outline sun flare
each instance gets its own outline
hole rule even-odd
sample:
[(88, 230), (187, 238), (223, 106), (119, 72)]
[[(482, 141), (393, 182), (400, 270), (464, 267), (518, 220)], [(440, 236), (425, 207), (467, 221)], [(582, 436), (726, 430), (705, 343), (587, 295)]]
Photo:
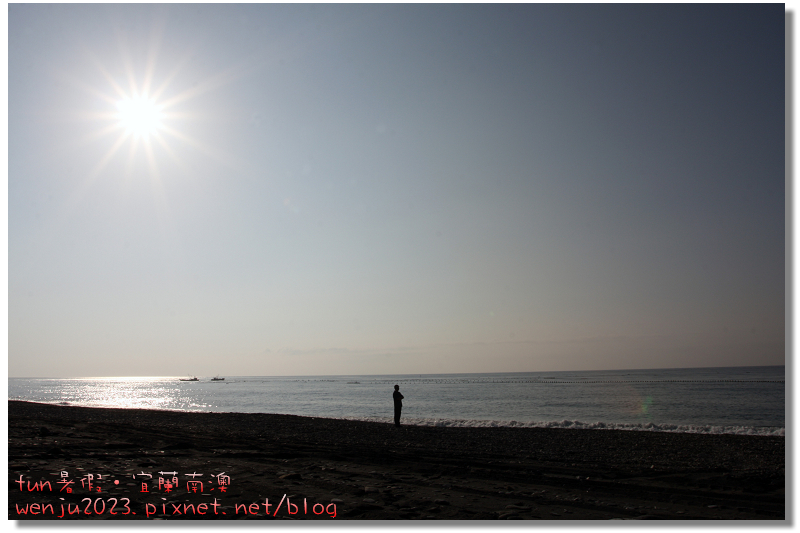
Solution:
[[(86, 105), (92, 109), (75, 113), (77, 119), (95, 122), (97, 126), (75, 142), (80, 146), (101, 140), (107, 148), (101, 156), (94, 159), (93, 168), (87, 174), (87, 183), (93, 181), (113, 164), (124, 161), (124, 172), (115, 176), (147, 175), (157, 185), (162, 178), (162, 169), (170, 166), (183, 172), (190, 172), (187, 157), (200, 157), (227, 165), (231, 164), (231, 156), (215, 146), (204, 142), (197, 134), (208, 130), (192, 127), (193, 122), (218, 116), (193, 101), (196, 97), (217, 90), (247, 72), (238, 66), (206, 75), (201, 71), (192, 71), (183, 76), (190, 53), (170, 67), (156, 68), (161, 58), (160, 47), (163, 25), (155, 21), (146, 55), (141, 56), (142, 50), (129, 48), (121, 41), (118, 54), (102, 59), (92, 50), (86, 50), (86, 60), (97, 68), (98, 73), (88, 79), (104, 80), (108, 86), (91, 84), (85, 78), (66, 71), (61, 74), (68, 82), (84, 91), (92, 101)], [(115, 67), (106, 66), (107, 61)]]
[(147, 137), (156, 133), (161, 129), (163, 115), (162, 108), (153, 100), (145, 96), (138, 96), (130, 98), (124, 98), (117, 103), (118, 112), (117, 117), (122, 125), (128, 133), (138, 136)]

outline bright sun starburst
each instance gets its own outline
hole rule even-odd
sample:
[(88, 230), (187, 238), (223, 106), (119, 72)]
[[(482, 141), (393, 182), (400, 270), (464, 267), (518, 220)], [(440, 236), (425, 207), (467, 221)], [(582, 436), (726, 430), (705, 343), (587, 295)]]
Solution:
[(163, 127), (162, 120), (164, 116), (163, 107), (157, 104), (154, 99), (149, 98), (145, 95), (121, 99), (116, 106), (118, 110), (117, 118), (128, 133), (137, 136), (146, 138), (156, 133)]
[(183, 58), (178, 57), (171, 68), (158, 68), (162, 38), (165, 31), (165, 20), (155, 20), (145, 49), (130, 47), (121, 35), (118, 53), (102, 54), (86, 47), (84, 61), (96, 67), (101, 79), (105, 80), (107, 86), (92, 84), (70, 72), (61, 72), (64, 78), (94, 98), (98, 98), (105, 103), (101, 111), (93, 101), (93, 110), (78, 113), (79, 119), (92, 121), (97, 127), (75, 141), (79, 147), (99, 139), (111, 138), (104, 153), (96, 159), (86, 178), (87, 185), (102, 174), (122, 152), (127, 152), (123, 176), (148, 176), (157, 186), (161, 180), (161, 168), (170, 167), (186, 171), (190, 168), (186, 156), (197, 156), (227, 165), (232, 164), (232, 158), (216, 145), (205, 143), (196, 135), (203, 129), (189, 127), (192, 121), (205, 120), (217, 116), (214, 111), (189, 104), (193, 99), (226, 85), (247, 72), (244, 63), (230, 66), (225, 70), (203, 76), (199, 71), (183, 73), (194, 52), (189, 50)]

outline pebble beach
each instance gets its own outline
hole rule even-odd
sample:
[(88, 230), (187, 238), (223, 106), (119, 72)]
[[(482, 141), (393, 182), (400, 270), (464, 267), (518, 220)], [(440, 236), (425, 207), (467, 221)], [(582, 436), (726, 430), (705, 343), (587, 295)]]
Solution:
[(18, 520), (398, 520), (785, 520), (785, 437), (538, 428), (424, 427), (274, 414), (196, 413), (150, 410), (92, 408), (9, 401), (9, 519)]

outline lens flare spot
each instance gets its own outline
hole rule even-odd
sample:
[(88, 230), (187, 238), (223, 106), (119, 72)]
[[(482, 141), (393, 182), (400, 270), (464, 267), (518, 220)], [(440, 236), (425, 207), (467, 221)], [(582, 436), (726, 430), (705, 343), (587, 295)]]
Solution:
[(641, 414), (646, 417), (649, 413), (650, 406), (652, 405), (652, 398), (651, 396), (647, 396), (643, 401), (641, 407)]

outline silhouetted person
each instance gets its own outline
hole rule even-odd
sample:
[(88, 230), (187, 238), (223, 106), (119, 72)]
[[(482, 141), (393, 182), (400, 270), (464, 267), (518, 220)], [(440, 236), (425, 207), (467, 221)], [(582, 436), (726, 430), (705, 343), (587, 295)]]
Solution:
[(395, 385), (393, 394), (394, 406), (394, 414), (395, 426), (399, 427), (402, 407), (402, 400), (404, 397), (399, 391), (399, 385)]

